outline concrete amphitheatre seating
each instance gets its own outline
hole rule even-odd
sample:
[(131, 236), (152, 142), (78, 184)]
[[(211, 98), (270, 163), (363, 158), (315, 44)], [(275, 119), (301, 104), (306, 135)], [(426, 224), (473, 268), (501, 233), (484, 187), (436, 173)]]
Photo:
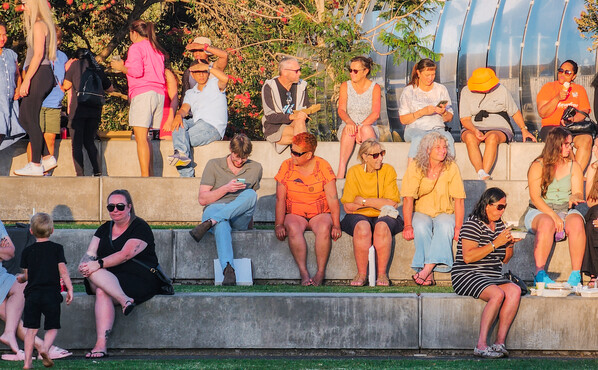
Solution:
[[(362, 294), (357, 288), (355, 293), (342, 294), (324, 293), (193, 293), (156, 297), (140, 306), (126, 320), (119, 312), (109, 346), (113, 350), (181, 350), (234, 348), (251, 350), (272, 349), (362, 349), (471, 351), (476, 341), (483, 302), (453, 294)], [(134, 141), (112, 141), (100, 143), (104, 177), (73, 178), (69, 139), (58, 143), (59, 166), (51, 178), (20, 178), (6, 175), (25, 164), (23, 145), (18, 144), (0, 153), (0, 214), (4, 222), (26, 221), (34, 210), (50, 212), (58, 221), (98, 222), (109, 219), (104, 206), (107, 194), (115, 188), (128, 188), (133, 195), (137, 213), (151, 223), (198, 222), (201, 218), (201, 208), (196, 202), (200, 179), (183, 179), (165, 162), (172, 149), (170, 142), (153, 142), (157, 173), (163, 177), (139, 178)], [(598, 351), (598, 330), (579, 319), (598, 316), (595, 299), (524, 297), (508, 339), (508, 348), (513, 350), (570, 351)], [(507, 221), (518, 222), (529, 200), (525, 178), (529, 164), (541, 151), (542, 145), (514, 143), (509, 146), (501, 145), (493, 181), (477, 181), (463, 144), (457, 144), (457, 158), (467, 189), (466, 214), (486, 187), (499, 186), (508, 193)], [(159, 261), (168, 273), (181, 283), (210, 282), (213, 278), (213, 259), (217, 257), (213, 237), (208, 235), (198, 244), (193, 241), (186, 230), (155, 229)], [(233, 234), (236, 258), (252, 258), (253, 277), (257, 281), (296, 282), (299, 276), (286, 242), (279, 242), (270, 230), (250, 230)], [(56, 344), (74, 350), (88, 350), (93, 346), (95, 335), (92, 297), (77, 293), (73, 304), (62, 308), (63, 329), (59, 333)], [(270, 144), (255, 141), (253, 158), (264, 165), (264, 176), (255, 221), (272, 223), (274, 215), (274, 176), (280, 164), (290, 154), (276, 155)], [(356, 274), (351, 238), (344, 234), (333, 246), (327, 270), (327, 280), (346, 281)], [(80, 281), (76, 266), (95, 230), (56, 230), (52, 239), (64, 245), (70, 275)], [(395, 240), (389, 275), (394, 282), (409, 281), (413, 271), (409, 268), (415, 246), (398, 235)], [(533, 271), (533, 236), (529, 236), (516, 246), (516, 256), (506, 267), (526, 280), (531, 280)], [(567, 243), (557, 243), (549, 269), (551, 277), (563, 282), (568, 277), (570, 266)], [(384, 160), (395, 167), (399, 176), (405, 172), (408, 143), (385, 143), (388, 155)], [(227, 154), (228, 142), (218, 142), (195, 150), (198, 177), (208, 159)], [(338, 161), (338, 143), (320, 143), (316, 153), (325, 158), (336, 168)], [(314, 271), (313, 234), (308, 233), (309, 267)], [(437, 280), (449, 284), (449, 274), (437, 274)], [(339, 181), (337, 191), (342, 192), (343, 182)]]

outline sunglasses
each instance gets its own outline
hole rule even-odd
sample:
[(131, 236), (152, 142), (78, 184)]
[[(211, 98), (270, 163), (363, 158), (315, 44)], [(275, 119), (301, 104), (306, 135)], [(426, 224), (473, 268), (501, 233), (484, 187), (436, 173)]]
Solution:
[(507, 205), (508, 204), (490, 204), (495, 207), (498, 211), (502, 211), (502, 210), (506, 209)]
[(113, 212), (115, 209), (115, 208), (119, 211), (124, 211), (126, 207), (127, 206), (123, 203), (114, 204), (110, 203), (106, 207), (109, 212)]
[(566, 70), (562, 68), (557, 69), (558, 73), (564, 73), (566, 75), (572, 75), (574, 72), (571, 70)]
[(349, 73), (353, 73), (355, 74), (360, 73), (358, 72), (365, 70), (363, 69), (354, 69), (348, 68)]
[(384, 157), (386, 152), (385, 150), (380, 151), (382, 152), (374, 153), (370, 153), (372, 154), (368, 153), (367, 155), (372, 156), (373, 159), (376, 159), (380, 156)]
[(193, 49), (192, 52), (204, 52), (204, 49)]
[(291, 149), (291, 153), (293, 156), (300, 157), (309, 152), (305, 151), (307, 152), (297, 152)]
[(297, 73), (301, 72), (300, 71), (300, 69), (287, 69), (285, 70), (291, 71)]
[(563, 145), (568, 146), (572, 148), (573, 148), (574, 144), (573, 142), (567, 142), (563, 143)]

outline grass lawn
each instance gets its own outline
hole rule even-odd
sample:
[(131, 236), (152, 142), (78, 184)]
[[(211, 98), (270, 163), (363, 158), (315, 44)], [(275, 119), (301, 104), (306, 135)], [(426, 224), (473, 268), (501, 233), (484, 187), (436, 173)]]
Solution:
[[(362, 358), (348, 359), (239, 359), (149, 359), (117, 360), (113, 359), (91, 361), (78, 359), (74, 360), (70, 359), (56, 361), (56, 369), (141, 369), (145, 370), (158, 369), (540, 369), (544, 370), (557, 369), (598, 369), (598, 359), (561, 359), (555, 358), (486, 360), (480, 359), (408, 359), (404, 358), (394, 359), (366, 359)], [(0, 368), (22, 368), (22, 363), (1, 361)], [(43, 368), (41, 361), (35, 361), (34, 367)]]

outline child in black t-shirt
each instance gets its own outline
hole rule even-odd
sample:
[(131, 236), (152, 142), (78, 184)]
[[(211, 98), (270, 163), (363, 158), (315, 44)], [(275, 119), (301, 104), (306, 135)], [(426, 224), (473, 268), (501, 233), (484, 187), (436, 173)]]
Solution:
[(53, 232), (53, 222), (51, 216), (45, 213), (38, 213), (32, 217), (30, 231), (36, 238), (36, 242), (22, 251), (21, 262), (22, 274), (17, 275), (17, 280), (22, 283), (28, 282), (24, 292), (25, 297), (24, 318), (24, 325), (26, 332), (24, 343), (25, 349), (24, 369), (32, 368), (32, 357), (35, 337), (40, 327), (41, 315), (44, 314), (44, 327), (45, 331), (44, 341), (40, 351), (44, 366), (49, 367), (53, 366), (53, 360), (47, 355), (60, 327), (60, 305), (62, 301), (60, 278), (62, 278), (67, 289), (66, 303), (70, 305), (73, 295), (73, 287), (66, 266), (66, 262), (62, 245), (49, 241), (49, 237)]

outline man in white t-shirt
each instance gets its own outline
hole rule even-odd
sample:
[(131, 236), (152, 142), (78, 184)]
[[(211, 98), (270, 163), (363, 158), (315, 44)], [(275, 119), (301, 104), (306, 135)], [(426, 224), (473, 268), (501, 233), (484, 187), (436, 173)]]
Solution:
[[(194, 177), (194, 165), (190, 158), (193, 147), (204, 145), (223, 138), (226, 128), (228, 119), (227, 102), (225, 90), (229, 77), (221, 70), (211, 67), (207, 64), (201, 62), (189, 68), (191, 75), (197, 83), (195, 87), (187, 91), (180, 109), (176, 113), (172, 126), (172, 134), (174, 150), (174, 154), (169, 157), (171, 165), (176, 165), (181, 177)], [(190, 112), (192, 113), (192, 119), (184, 119)]]

